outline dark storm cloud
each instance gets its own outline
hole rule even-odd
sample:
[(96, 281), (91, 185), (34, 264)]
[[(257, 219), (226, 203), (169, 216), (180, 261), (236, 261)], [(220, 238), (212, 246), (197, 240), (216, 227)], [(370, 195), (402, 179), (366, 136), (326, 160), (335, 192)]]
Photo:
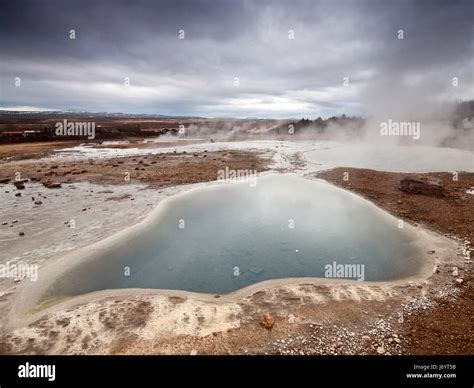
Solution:
[[(374, 106), (381, 109), (394, 105), (391, 96), (399, 100), (421, 95), (436, 100), (473, 97), (473, 3), (469, 1), (260, 1), (20, 1), (2, 2), (0, 22), (1, 74), (0, 104), (4, 107), (30, 106), (47, 108), (206, 115), (295, 117), (364, 112), (369, 113)], [(459, 87), (452, 89), (452, 77), (459, 77)], [(399, 29), (404, 30), (404, 40), (396, 39)], [(76, 40), (69, 39), (70, 29), (76, 30)], [(21, 87), (14, 87), (15, 77), (21, 77)], [(185, 33), (185, 40), (177, 39), (181, 28)], [(124, 86), (124, 77), (130, 77), (130, 86)], [(343, 77), (349, 77), (349, 87), (343, 85)], [(289, 39), (289, 30), (294, 30), (294, 39)]]

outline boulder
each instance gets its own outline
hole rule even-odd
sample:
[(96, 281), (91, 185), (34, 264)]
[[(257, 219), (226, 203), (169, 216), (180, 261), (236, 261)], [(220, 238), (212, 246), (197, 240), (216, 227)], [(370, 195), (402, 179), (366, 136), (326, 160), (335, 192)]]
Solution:
[(415, 176), (407, 176), (401, 179), (400, 184), (400, 190), (412, 194), (420, 194), (430, 196), (435, 196), (440, 197), (444, 196), (445, 192), (444, 188), (443, 183), (440, 179), (430, 177), (422, 176)]

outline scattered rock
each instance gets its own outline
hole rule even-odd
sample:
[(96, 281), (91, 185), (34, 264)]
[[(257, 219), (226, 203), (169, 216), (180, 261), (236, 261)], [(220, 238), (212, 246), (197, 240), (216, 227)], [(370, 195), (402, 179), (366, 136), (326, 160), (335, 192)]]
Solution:
[(385, 352), (385, 350), (383, 346), (378, 346), (376, 350), (377, 354), (384, 354)]
[(268, 314), (263, 314), (265, 315), (262, 315), (260, 322), (261, 325), (267, 329), (272, 329), (274, 325), (274, 321), (272, 317)]
[(23, 236), (26, 234), (23, 232), (19, 232), (19, 236)]

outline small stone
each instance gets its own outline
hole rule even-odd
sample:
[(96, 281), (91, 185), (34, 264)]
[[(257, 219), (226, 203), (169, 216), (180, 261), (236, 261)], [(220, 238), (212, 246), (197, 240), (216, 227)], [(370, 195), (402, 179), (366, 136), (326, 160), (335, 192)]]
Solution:
[(458, 268), (457, 267), (453, 267), (452, 271), (452, 275), (455, 277), (457, 277), (459, 274)]
[(268, 314), (263, 314), (265, 315), (262, 315), (260, 322), (261, 325), (267, 329), (272, 329), (274, 325), (274, 321), (272, 317)]
[(22, 190), (25, 189), (25, 186), (23, 181), (16, 181), (15, 183), (14, 181), (14, 185), (18, 190)]
[(19, 232), (19, 236), (23, 236), (26, 234), (23, 232)]
[(61, 188), (61, 184), (60, 182), (56, 182), (46, 181), (41, 183), (47, 188)]
[(384, 350), (383, 346), (378, 346), (376, 350), (377, 354), (384, 354), (385, 352), (385, 348)]
[(456, 281), (458, 284), (462, 284), (463, 283), (463, 279), (461, 278), (457, 278)]

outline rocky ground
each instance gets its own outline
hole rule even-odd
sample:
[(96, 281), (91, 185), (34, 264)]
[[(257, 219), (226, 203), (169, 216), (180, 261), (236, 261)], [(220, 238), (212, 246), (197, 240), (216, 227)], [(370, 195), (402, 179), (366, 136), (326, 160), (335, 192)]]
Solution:
[(31, 142), (8, 144), (0, 144), (0, 158), (4, 160), (12, 160), (33, 159), (42, 157), (51, 154), (55, 150), (68, 147), (71, 147), (79, 144), (79, 141), (60, 141), (56, 142), (39, 142), (29, 143)]
[[(148, 184), (154, 187), (163, 187), (209, 181), (215, 181), (218, 177), (218, 171), (227, 168), (237, 170), (245, 170), (259, 172), (266, 170), (268, 165), (271, 154), (259, 153), (247, 151), (235, 151), (199, 152), (189, 153), (184, 151), (178, 152), (107, 159), (94, 159), (58, 162), (54, 160), (46, 159), (39, 161), (32, 159), (5, 163), (1, 164), (0, 182), (9, 183), (18, 183), (25, 179), (25, 186), (28, 181), (48, 183), (54, 182), (61, 183), (89, 182), (97, 184), (122, 184), (139, 182)], [(15, 179), (17, 175), (20, 179)]]
[[(465, 246), (428, 279), (402, 282), (394, 285), (358, 283), (335, 285), (304, 283), (282, 283), (263, 289), (250, 290), (230, 300), (222, 296), (192, 296), (178, 292), (161, 295), (114, 293), (95, 300), (73, 303), (62, 309), (54, 310), (23, 327), (0, 331), (0, 353), (7, 354), (332, 354), (474, 354), (472, 280), (469, 242), (473, 237), (473, 196), (465, 192), (474, 185), (474, 174), (460, 173), (456, 182), (449, 173), (429, 174), (443, 181), (445, 193), (441, 198), (400, 192), (398, 187), (402, 174), (359, 169), (339, 168), (317, 174), (321, 178), (359, 194), (404, 220), (422, 224), (438, 232), (460, 240)], [(263, 171), (270, 168), (272, 152), (231, 151), (176, 152), (105, 159), (66, 161), (16, 156), (16, 160), (4, 159), (1, 166), (2, 191), (23, 210), (18, 201), (26, 201), (38, 211), (54, 215), (58, 190), (67, 190), (61, 199), (76, 206), (78, 225), (90, 218), (89, 211), (101, 211), (114, 228), (102, 229), (94, 217), (86, 229), (101, 231), (87, 236), (77, 230), (70, 246), (93, 241), (93, 234), (102, 238), (123, 226), (124, 215), (131, 223), (139, 220), (131, 214), (120, 213), (114, 219), (114, 212), (108, 204), (121, 204), (129, 209), (132, 200), (137, 209), (132, 210), (142, 216), (162, 197), (155, 194), (182, 185), (216, 179), (218, 169), (227, 168)], [(62, 244), (53, 251), (56, 256), (70, 247), (64, 238), (64, 221), (70, 218), (70, 214), (58, 214), (41, 227)], [(18, 284), (6, 284), (9, 288), (0, 293), (0, 308), (5, 308), (15, 295)], [(26, 218), (14, 224), (10, 208), (4, 229), (17, 230), (18, 224), (29, 225)], [(293, 169), (301, 171), (305, 165), (303, 155), (295, 154), (291, 162)], [(21, 237), (17, 233), (14, 240), (4, 242), (10, 247), (21, 250)], [(14, 186), (17, 171), (25, 188)], [(61, 183), (58, 189), (37, 186), (51, 183)], [(31, 190), (41, 192), (40, 198), (31, 199)], [(63, 229), (47, 229), (56, 222)], [(30, 256), (36, 254), (33, 246), (27, 249)], [(81, 195), (91, 199), (86, 203), (79, 200)], [(130, 194), (127, 185), (136, 185)], [(345, 171), (349, 173), (347, 181), (343, 179)], [(31, 208), (24, 216), (31, 217)], [(38, 199), (43, 204), (33, 204)]]
[[(399, 186), (401, 180), (407, 173), (391, 173), (364, 169), (338, 168), (332, 170), (318, 173), (317, 176), (339, 186), (359, 194), (404, 220), (422, 224), (443, 234), (470, 242), (474, 241), (474, 195), (465, 192), (474, 188), (474, 173), (460, 172), (456, 177), (451, 173), (433, 173), (417, 175), (441, 180), (444, 190), (444, 196), (433, 196), (410, 194), (400, 191)], [(472, 283), (472, 273), (470, 265), (474, 251), (470, 250), (470, 258), (465, 260), (465, 270), (462, 284), (455, 295), (444, 294), (430, 295), (428, 301), (430, 308), (418, 310), (416, 314), (410, 314), (399, 328), (400, 337), (404, 339), (404, 352), (411, 354), (474, 354), (474, 295)]]

